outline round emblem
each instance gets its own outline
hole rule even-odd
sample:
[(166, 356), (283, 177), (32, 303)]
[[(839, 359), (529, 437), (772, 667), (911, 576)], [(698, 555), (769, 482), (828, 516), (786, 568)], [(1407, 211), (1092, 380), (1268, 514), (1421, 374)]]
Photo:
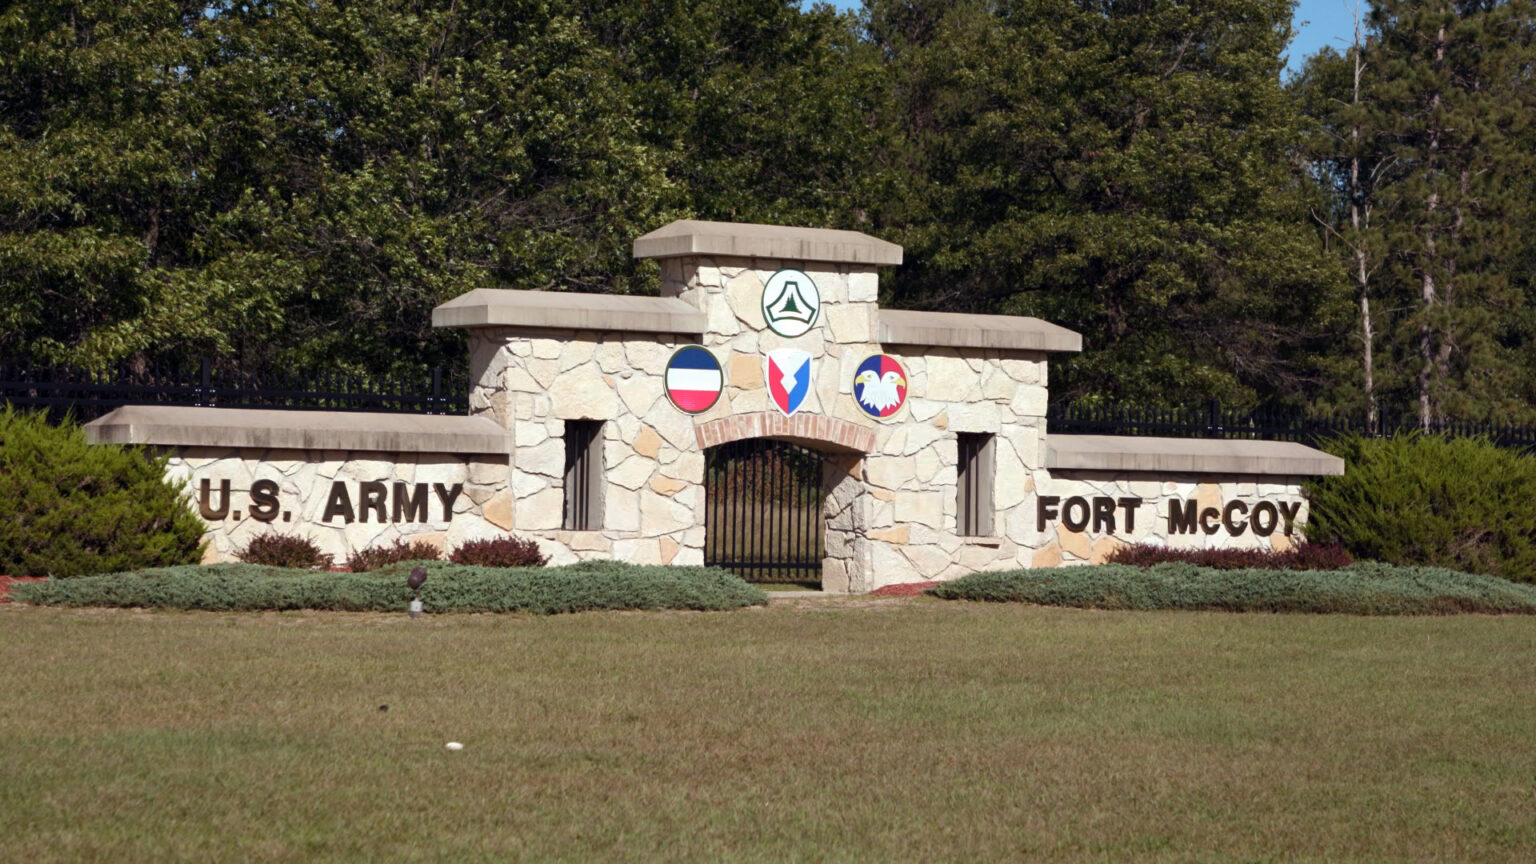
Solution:
[(820, 298), (816, 286), (807, 274), (800, 270), (786, 269), (777, 272), (770, 277), (765, 286), (762, 298), (762, 310), (767, 326), (779, 335), (792, 338), (804, 335), (817, 323), (819, 316)]
[(674, 352), (665, 369), (665, 387), (668, 398), (679, 410), (691, 414), (698, 414), (709, 410), (718, 400), (723, 389), (724, 377), (720, 364), (714, 355), (705, 347), (696, 345), (687, 345)]
[(859, 365), (854, 375), (853, 392), (856, 403), (860, 409), (873, 418), (886, 419), (896, 414), (905, 403), (908, 384), (905, 370), (895, 358), (885, 354), (878, 354), (869, 357)]

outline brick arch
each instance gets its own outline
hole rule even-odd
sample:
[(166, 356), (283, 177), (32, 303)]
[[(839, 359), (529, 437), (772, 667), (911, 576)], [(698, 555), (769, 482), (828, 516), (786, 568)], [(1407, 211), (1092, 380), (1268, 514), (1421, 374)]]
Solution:
[(752, 438), (776, 438), (831, 452), (869, 454), (875, 447), (875, 434), (873, 430), (848, 421), (823, 415), (797, 414), (787, 417), (776, 412), (748, 412), (695, 425), (700, 448), (708, 448), (735, 441)]

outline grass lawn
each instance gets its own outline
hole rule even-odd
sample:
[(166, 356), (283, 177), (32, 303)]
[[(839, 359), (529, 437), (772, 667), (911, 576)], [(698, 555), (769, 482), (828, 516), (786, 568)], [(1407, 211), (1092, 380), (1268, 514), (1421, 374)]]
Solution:
[(1379, 860), (1536, 860), (1536, 621), (1528, 617), (1376, 618), (1083, 611), (914, 599), (794, 599), (731, 613), (600, 613), (547, 617), (180, 613), (0, 607), (6, 661), (0, 687), (0, 858), (6, 861), (795, 860)]

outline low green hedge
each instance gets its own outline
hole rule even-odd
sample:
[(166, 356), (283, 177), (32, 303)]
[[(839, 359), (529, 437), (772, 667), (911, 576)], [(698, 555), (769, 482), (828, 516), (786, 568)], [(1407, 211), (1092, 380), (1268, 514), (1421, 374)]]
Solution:
[(1105, 565), (976, 573), (935, 587), (929, 592), (941, 598), (1121, 610), (1150, 610), (1169, 609), (1256, 612), (1337, 613), (1372, 615), (1412, 615), (1464, 613), (1536, 613), (1536, 588), (1498, 578), (1429, 567), (1395, 566), (1374, 562), (1359, 562), (1333, 571), (1219, 570), (1175, 563), (1144, 567)]
[(366, 573), (323, 573), (250, 564), (172, 567), (14, 585), (11, 594), (16, 601), (44, 605), (130, 607), (223, 611), (295, 610), (405, 611), (412, 594), (405, 582), (412, 567), (424, 566), (430, 574), (420, 594), (426, 612), (518, 612), (549, 614), (594, 610), (637, 609), (723, 610), (767, 603), (766, 594), (719, 568), (628, 565), (614, 562), (589, 562), (557, 568), (487, 568), (432, 561), (404, 562)]

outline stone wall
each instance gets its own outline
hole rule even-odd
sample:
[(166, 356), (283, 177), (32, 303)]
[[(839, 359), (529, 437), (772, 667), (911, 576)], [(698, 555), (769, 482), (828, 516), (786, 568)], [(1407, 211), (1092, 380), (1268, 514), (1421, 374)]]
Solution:
[(1181, 548), (1241, 548), (1287, 550), (1299, 542), (1309, 509), (1298, 477), (1219, 474), (1156, 474), (1060, 470), (1036, 473), (1028, 503), (1033, 528), (1040, 529), (1039, 545), (1027, 566), (1040, 567), (1102, 562), (1114, 549), (1129, 543), (1146, 543)]
[(177, 447), (169, 449), (168, 479), (186, 482), (195, 507), (207, 525), (205, 563), (228, 562), (258, 534), (277, 533), (307, 537), (340, 564), (353, 551), (392, 543), (400, 539), (426, 541), (448, 552), (468, 539), (502, 537), (512, 525), (512, 496), (507, 482), (508, 461), (506, 456)]

